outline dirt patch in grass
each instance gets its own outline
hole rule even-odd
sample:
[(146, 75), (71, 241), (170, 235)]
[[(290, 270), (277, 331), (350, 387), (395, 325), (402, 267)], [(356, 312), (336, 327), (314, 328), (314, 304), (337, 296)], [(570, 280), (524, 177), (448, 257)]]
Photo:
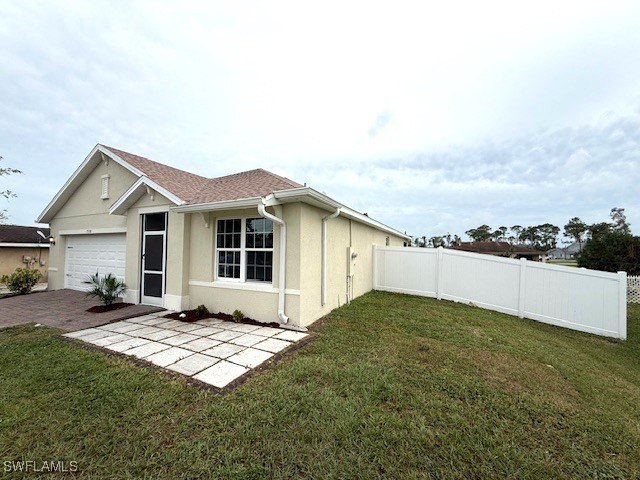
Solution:
[[(186, 322), (193, 322), (204, 319), (212, 318), (239, 323), (258, 326), (267, 326), (275, 328), (279, 328), (281, 326), (277, 323), (273, 322), (268, 323), (260, 322), (251, 318), (246, 317), (239, 321), (234, 320), (233, 315), (220, 312), (216, 313), (207, 313), (203, 314), (199, 313), (195, 310), (188, 310), (180, 312), (175, 312), (165, 315), (164, 318), (168, 318)], [(184, 314), (184, 317), (180, 316)]]
[(88, 308), (86, 311), (92, 313), (102, 313), (120, 309), (134, 305), (130, 303), (119, 302), (107, 306), (103, 305), (99, 305)]

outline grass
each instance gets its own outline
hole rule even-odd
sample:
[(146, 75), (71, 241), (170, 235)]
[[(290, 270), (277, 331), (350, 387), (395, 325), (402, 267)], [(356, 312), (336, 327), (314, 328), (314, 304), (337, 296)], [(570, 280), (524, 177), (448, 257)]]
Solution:
[(316, 340), (224, 396), (204, 391), (156, 371), (64, 340), (52, 329), (23, 326), (0, 331), (0, 460), (62, 460), (79, 462), (77, 477), (236, 478), (382, 478), (596, 478), (636, 477), (640, 476), (640, 305), (629, 305), (629, 341), (618, 342), (454, 303), (374, 291), (337, 310), (317, 328)]

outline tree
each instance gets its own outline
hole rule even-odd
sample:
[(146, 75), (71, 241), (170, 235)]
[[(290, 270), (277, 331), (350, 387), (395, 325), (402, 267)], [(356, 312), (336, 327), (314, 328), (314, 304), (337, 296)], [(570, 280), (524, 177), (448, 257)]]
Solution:
[(617, 231), (611, 231), (610, 229), (601, 231), (587, 241), (578, 259), (578, 265), (585, 268), (615, 272), (620, 271), (625, 271), (631, 275), (640, 275), (640, 237), (635, 237), (628, 233)]
[(502, 226), (492, 233), (492, 240), (497, 241), (503, 241), (505, 240), (505, 236), (508, 230), (508, 228), (504, 226)]
[[(18, 174), (22, 173), (21, 171), (13, 168), (7, 167), (0, 167), (0, 177), (9, 175), (14, 174)], [(0, 191), (0, 197), (4, 197), (6, 199), (12, 198), (16, 196), (11, 190)], [(0, 210), (0, 224), (5, 223), (8, 218), (6, 210)], [(4, 157), (0, 156), (0, 161), (2, 161)]]
[(434, 248), (436, 248), (444, 245), (443, 237), (439, 236), (434, 236), (429, 239), (429, 241), (430, 245)]
[(602, 222), (593, 224), (588, 227), (588, 234), (591, 239), (610, 233), (612, 229), (612, 224), (605, 222)]
[(564, 227), (563, 235), (579, 243), (580, 251), (582, 248), (582, 244), (584, 237), (587, 232), (589, 228), (587, 224), (577, 217), (573, 217)]
[(464, 233), (469, 236), (473, 241), (487, 241), (492, 237), (491, 227), (485, 224), (481, 226), (474, 229), (470, 229)]
[(615, 231), (629, 234), (631, 233), (630, 226), (626, 219), (625, 208), (615, 207), (610, 210), (610, 216), (613, 222), (611, 228), (612, 231)]
[(510, 229), (513, 234), (514, 242), (514, 243), (518, 244), (522, 241), (521, 236), (521, 232), (522, 234), (523, 227), (519, 225), (515, 225), (510, 228)]
[(560, 228), (556, 226), (549, 223), (545, 223), (536, 227), (539, 233), (539, 241), (535, 246), (545, 251), (556, 247), (557, 243), (557, 237), (560, 232)]

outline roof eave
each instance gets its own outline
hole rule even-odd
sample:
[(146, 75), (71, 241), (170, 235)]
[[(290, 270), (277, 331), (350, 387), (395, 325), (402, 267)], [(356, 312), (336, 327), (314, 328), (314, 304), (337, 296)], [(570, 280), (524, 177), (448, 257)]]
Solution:
[[(342, 204), (322, 193), (317, 191), (310, 187), (299, 187), (290, 189), (276, 191), (265, 197), (268, 206), (296, 202), (303, 202), (332, 212), (337, 208), (341, 209), (340, 215), (371, 226), (410, 241), (411, 237)], [(255, 207), (262, 202), (262, 197), (250, 197), (242, 199), (214, 202), (184, 205), (174, 207), (170, 210), (181, 213), (186, 213), (238, 209)]]
[[(95, 164), (103, 159), (102, 155), (106, 155), (110, 159), (119, 164), (139, 177), (143, 175), (143, 172), (129, 164), (117, 155), (105, 147), (98, 143), (85, 158), (81, 165), (75, 171), (36, 219), (36, 223), (49, 223), (51, 220), (82, 182), (88, 177), (88, 173), (84, 175), (90, 165)], [(99, 151), (102, 154), (97, 161), (93, 159)]]
[(114, 203), (109, 210), (109, 215), (123, 215), (146, 191), (147, 187), (162, 195), (176, 205), (183, 205), (185, 202), (181, 199), (166, 189), (147, 177), (143, 175), (126, 191)]

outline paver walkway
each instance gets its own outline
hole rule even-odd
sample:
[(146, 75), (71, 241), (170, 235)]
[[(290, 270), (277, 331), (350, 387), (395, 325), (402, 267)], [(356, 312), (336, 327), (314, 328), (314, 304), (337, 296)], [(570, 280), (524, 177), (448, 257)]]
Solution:
[(308, 334), (279, 328), (263, 327), (224, 321), (217, 319), (205, 319), (190, 323), (164, 318), (165, 311), (66, 334), (66, 337), (78, 339), (106, 349), (143, 359), (155, 365), (193, 378), (216, 387), (222, 388), (293, 344), (305, 338)]
[(164, 310), (157, 307), (142, 305), (134, 305), (103, 313), (90, 313), (85, 310), (100, 303), (96, 299), (88, 298), (83, 292), (72, 290), (64, 289), (62, 290), (42, 292), (8, 297), (0, 299), (0, 328), (29, 323), (38, 323), (71, 331), (93, 327), (117, 320), (143, 315)]

